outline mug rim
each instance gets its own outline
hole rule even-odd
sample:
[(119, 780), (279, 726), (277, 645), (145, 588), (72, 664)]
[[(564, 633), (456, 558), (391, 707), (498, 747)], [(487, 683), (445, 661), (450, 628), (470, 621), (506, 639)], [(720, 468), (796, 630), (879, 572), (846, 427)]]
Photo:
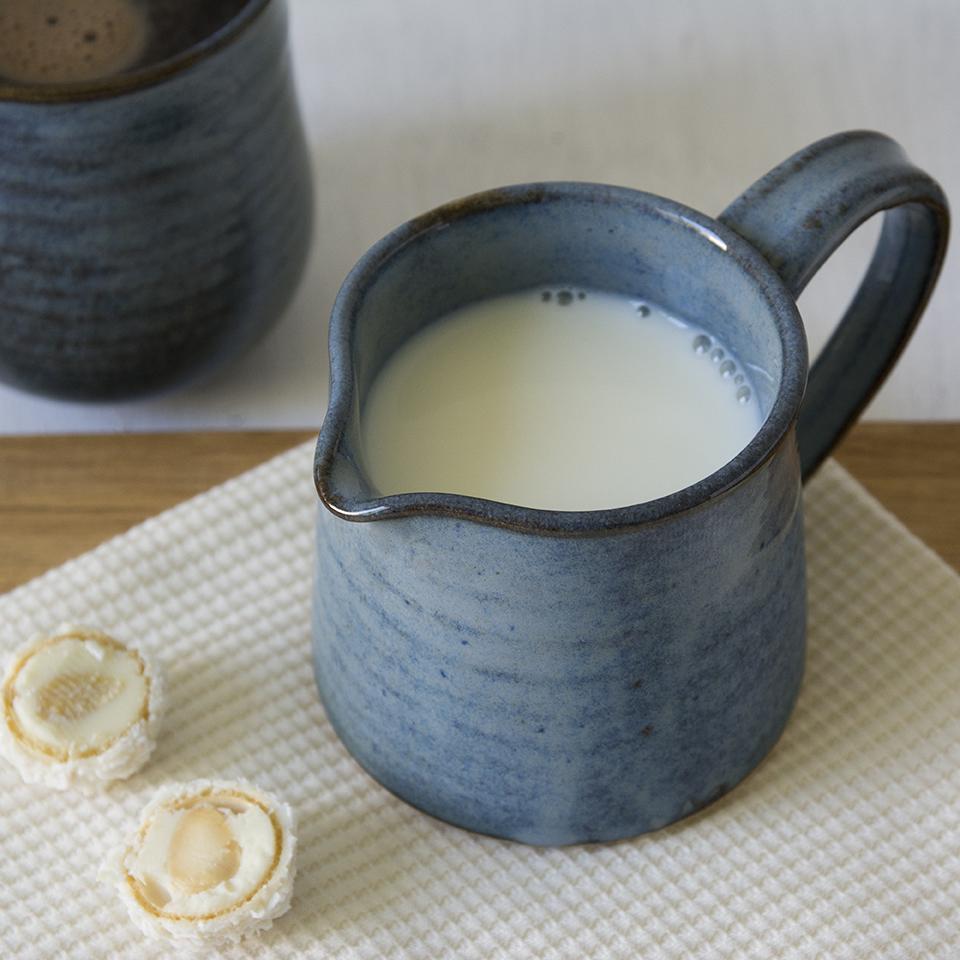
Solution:
[(216, 30), (190, 46), (162, 60), (150, 63), (140, 68), (95, 80), (49, 84), (18, 85), (0, 78), (0, 103), (48, 104), (65, 103), (112, 98), (136, 90), (155, 85), (183, 71), (229, 44), (257, 19), (274, 0), (245, 0), (240, 9)]
[[(360, 522), (408, 516), (443, 516), (539, 534), (566, 536), (599, 534), (650, 524), (702, 507), (727, 494), (753, 475), (778, 452), (797, 420), (806, 384), (808, 365), (806, 336), (796, 303), (772, 265), (747, 240), (717, 220), (676, 201), (631, 188), (580, 181), (551, 181), (511, 185), (484, 191), (449, 202), (398, 226), (366, 251), (344, 280), (331, 311), (329, 339), (330, 357), (329, 405), (317, 441), (314, 465), (315, 484), (322, 504), (340, 519)], [(601, 510), (563, 511), (527, 507), (459, 494), (426, 492), (391, 494), (365, 500), (337, 494), (332, 474), (354, 406), (356, 388), (352, 358), (353, 336), (365, 291), (388, 261), (410, 242), (434, 230), (451, 227), (458, 221), (506, 206), (526, 206), (574, 199), (629, 206), (660, 216), (664, 229), (691, 229), (728, 255), (764, 300), (779, 337), (783, 355), (782, 374), (770, 412), (747, 446), (732, 460), (702, 480), (652, 501)]]

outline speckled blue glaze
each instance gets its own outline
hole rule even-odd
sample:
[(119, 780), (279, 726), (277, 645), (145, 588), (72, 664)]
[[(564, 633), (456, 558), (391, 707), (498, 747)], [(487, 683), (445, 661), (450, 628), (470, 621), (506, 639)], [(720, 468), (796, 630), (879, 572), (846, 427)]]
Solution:
[[(806, 256), (811, 274), (837, 217), (847, 218), (832, 238), (845, 235), (872, 201), (878, 180), (855, 157), (900, 150), (877, 134), (855, 133), (832, 138), (783, 164), (783, 183), (793, 184), (819, 156), (856, 147), (832, 173), (845, 205), (859, 188), (858, 214), (815, 202), (819, 226), (805, 227), (807, 187), (787, 205), (761, 181), (718, 220), (657, 196), (616, 187), (569, 183), (520, 185), (467, 198), (404, 225), (370, 250), (347, 279), (334, 308), (331, 329), (331, 405), (317, 444), (316, 480), (324, 508), (318, 511), (313, 632), (316, 680), (330, 720), (353, 755), (383, 785), (424, 811), (470, 829), (539, 845), (611, 840), (653, 830), (702, 808), (738, 783), (774, 745), (790, 714), (804, 673), (805, 595), (801, 494), (802, 462), (812, 469), (832, 443), (818, 427), (819, 411), (801, 405), (808, 368), (805, 338), (793, 296), (799, 284), (789, 271)], [(650, 301), (712, 330), (749, 366), (767, 419), (749, 447), (712, 477), (662, 499), (615, 510), (554, 513), (438, 492), (379, 497), (364, 475), (361, 439), (363, 400), (383, 363), (413, 333), (442, 314), (480, 298), (557, 283), (614, 291)], [(948, 217), (940, 189), (900, 156), (899, 182), (913, 185), (892, 202), (909, 204), (911, 226), (927, 242), (899, 249), (914, 265), (892, 274), (913, 296), (886, 290), (897, 309), (874, 311), (873, 320), (897, 327), (896, 346), (868, 356), (868, 391), (875, 388), (930, 292), (942, 260)], [(812, 398), (845, 396), (816, 382), (834, 369), (826, 357), (813, 375)], [(867, 398), (861, 391), (846, 407), (849, 419)], [(749, 214), (766, 210), (747, 242)], [(889, 282), (873, 270), (864, 286)], [(849, 349), (836, 337), (830, 351)]]
[[(235, 16), (204, 40), (155, 64), (98, 82), (53, 87), (0, 86), (0, 379), (34, 392), (78, 399), (107, 399), (153, 392), (206, 372), (247, 348), (279, 318), (300, 278), (309, 241), (312, 205), (309, 164), (289, 67), (284, 0), (234, 0)], [(180, 20), (188, 19), (181, 1)]]

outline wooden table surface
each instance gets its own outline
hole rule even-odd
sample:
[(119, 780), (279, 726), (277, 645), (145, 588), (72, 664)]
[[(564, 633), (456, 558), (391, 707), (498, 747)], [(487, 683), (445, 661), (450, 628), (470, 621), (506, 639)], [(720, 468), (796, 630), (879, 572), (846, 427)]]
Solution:
[[(305, 431), (272, 431), (137, 435), (26, 437), (0, 437), (0, 593), (5, 591), (88, 549), (150, 516), (231, 477), (314, 435)], [(952, 565), (960, 570), (960, 423), (869, 423), (856, 426), (837, 452), (838, 458), (871, 492)]]

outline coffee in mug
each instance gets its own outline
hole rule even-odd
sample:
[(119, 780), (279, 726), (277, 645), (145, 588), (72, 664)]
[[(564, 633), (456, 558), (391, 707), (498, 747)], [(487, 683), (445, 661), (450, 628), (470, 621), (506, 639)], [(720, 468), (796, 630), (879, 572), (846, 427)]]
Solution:
[(215, 34), (244, 7), (242, 0), (107, 0), (0, 0), (0, 81), (25, 86), (94, 82), (164, 60)]

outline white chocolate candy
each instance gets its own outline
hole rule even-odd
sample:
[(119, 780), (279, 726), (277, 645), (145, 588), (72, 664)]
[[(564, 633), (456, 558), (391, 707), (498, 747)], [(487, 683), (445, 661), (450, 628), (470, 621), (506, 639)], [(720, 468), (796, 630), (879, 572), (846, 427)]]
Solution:
[(104, 877), (116, 887), (134, 922), (147, 934), (195, 944), (237, 940), (246, 934), (271, 927), (272, 921), (290, 908), (295, 870), (294, 814), (289, 806), (247, 783), (197, 781), (181, 786), (164, 788), (144, 810), (138, 830), (124, 846), (113, 853), (105, 866)]
[(143, 653), (95, 630), (66, 625), (52, 635), (31, 640), (15, 652), (3, 679), (0, 751), (16, 767), (25, 781), (63, 788), (129, 777), (143, 766), (152, 751), (159, 726), (162, 695), (160, 678)]

